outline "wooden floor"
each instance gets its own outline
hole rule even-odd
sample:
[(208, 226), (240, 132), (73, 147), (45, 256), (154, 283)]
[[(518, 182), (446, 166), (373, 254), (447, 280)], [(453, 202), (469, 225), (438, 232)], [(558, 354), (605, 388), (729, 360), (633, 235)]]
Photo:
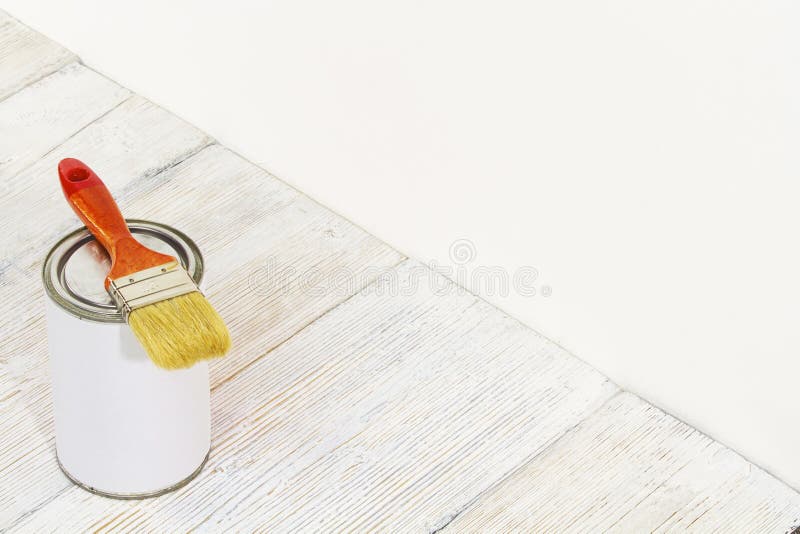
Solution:
[[(0, 531), (249, 531), (259, 527), (277, 531), (598, 531), (790, 532), (800, 524), (800, 495), (727, 448), (620, 388), (545, 338), (370, 235), (219, 144), (198, 129), (86, 67), (71, 53), (0, 12), (0, 319)], [(228, 322), (234, 339), (234, 352), (212, 366), (213, 443), (208, 465), (195, 481), (174, 493), (143, 501), (118, 501), (95, 496), (71, 484), (58, 469), (55, 456), (40, 273), (42, 257), (59, 236), (78, 225), (57, 187), (56, 164), (67, 155), (87, 160), (111, 187), (128, 217), (151, 219), (176, 226), (197, 240), (207, 260), (207, 294)]]

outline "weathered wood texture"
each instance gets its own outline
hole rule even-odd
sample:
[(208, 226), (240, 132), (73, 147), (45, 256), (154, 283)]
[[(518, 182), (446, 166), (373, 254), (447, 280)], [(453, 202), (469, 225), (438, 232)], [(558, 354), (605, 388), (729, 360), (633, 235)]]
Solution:
[[(207, 468), (190, 486), (175, 493), (139, 503), (109, 501), (72, 487), (17, 525), (24, 530), (45, 530), (58, 526), (72, 530), (104, 526), (147, 531), (168, 523), (173, 531), (197, 528), (247, 530), (260, 526), (280, 525), (282, 529), (430, 530), (445, 524), (474, 498), (522, 462), (549, 446), (618, 390), (595, 371), (483, 301), (463, 291), (416, 262), (407, 262), (319, 319), (242, 372), (213, 390), (213, 449)], [(268, 333), (251, 331), (256, 341)]]
[(529, 462), (449, 524), (448, 531), (527, 532), (663, 532), (668, 531), (785, 533), (800, 524), (800, 495), (720, 444), (631, 394), (623, 393), (614, 397), (597, 413), (582, 423), (546, 451)]
[(0, 102), (0, 181), (3, 192), (10, 191), (10, 187), (7, 183), (16, 174), (36, 161), (80, 130), (106, 113), (130, 96), (130, 92), (78, 63), (72, 63)]
[(10, 361), (18, 361), (22, 371), (42, 363), (46, 358), (20, 358), (29, 348), (31, 332), (26, 330), (30, 322), (41, 322), (41, 293), (39, 268), (46, 252), (59, 236), (78, 226), (74, 214), (65, 206), (54, 171), (59, 160), (68, 155), (85, 157), (117, 193), (122, 204), (144, 192), (145, 185), (154, 181), (160, 172), (202, 149), (211, 141), (207, 136), (146, 101), (133, 97), (69, 138), (45, 156), (12, 177), (3, 179), (5, 186), (2, 198), (3, 218), (0, 222), (0, 244), (6, 253), (0, 275), (0, 304), (7, 313), (3, 318), (3, 333), (24, 344), (4, 343), (0, 350)]
[[(225, 148), (194, 127), (79, 64), (69, 52), (0, 13), (0, 344), (0, 530), (31, 532), (54, 530), (178, 531), (185, 530), (372, 530), (388, 531), (534, 529), (557, 531), (666, 529), (786, 531), (800, 523), (799, 495), (703, 435), (618, 389), (603, 376), (511, 318), (391, 248)], [(213, 442), (209, 464), (195, 481), (175, 493), (144, 501), (117, 501), (98, 497), (72, 485), (56, 467), (40, 272), (43, 256), (58, 237), (79, 225), (62, 198), (56, 175), (57, 162), (68, 155), (86, 160), (107, 183), (129, 217), (147, 218), (176, 226), (198, 242), (207, 261), (206, 293), (230, 326), (235, 343), (231, 355), (212, 364)]]
[[(66, 209), (55, 172), (58, 161), (68, 155), (87, 158), (124, 201), (136, 194), (140, 184), (150, 183), (159, 172), (203, 148), (211, 141), (206, 135), (161, 109), (138, 97), (133, 97), (65, 139), (47, 154), (11, 176), (3, 176), (4, 189), (0, 202), (0, 248), (3, 252), (0, 268), (0, 358), (0, 434), (3, 438), (0, 448), (0, 529), (67, 486), (68, 482), (54, 465), (52, 414), (48, 375), (40, 269), (45, 254), (60, 236), (79, 225), (70, 210)], [(40, 136), (47, 138), (49, 128), (46, 123), (41, 126)], [(56, 110), (60, 106), (51, 101), (41, 105)], [(98, 99), (105, 99), (107, 94), (104, 86), (97, 94)], [(25, 158), (17, 156), (16, 161), (22, 164)], [(6, 99), (0, 105), (12, 103), (12, 99)]]
[[(0, 530), (70, 486), (55, 464), (40, 277), (41, 261), (59, 236), (80, 225), (62, 197), (55, 170), (59, 159), (71, 155), (87, 160), (115, 193), (123, 210), (129, 215), (169, 223), (189, 233), (203, 249), (207, 264), (207, 292), (228, 321), (237, 342), (231, 355), (213, 365), (214, 385), (221, 383), (321, 314), (403, 259), (400, 254), (233, 153), (214, 144), (208, 136), (154, 105), (129, 93), (76, 63), (0, 102), (0, 115), (11, 119), (3, 133), (19, 131), (34, 142), (35, 147), (3, 136), (2, 152), (13, 165), (0, 168), (1, 197), (0, 246), (4, 252), (0, 265), (0, 395), (2, 443), (0, 447)], [(346, 285), (329, 287), (342, 272), (352, 275)], [(247, 342), (247, 331), (262, 332), (257, 344)], [(37, 109), (46, 109), (45, 119), (35, 115)], [(314, 275), (300, 279), (301, 272)]]
[(77, 60), (72, 53), (40, 34), (31, 30), (0, 9), (0, 100), (16, 92), (27, 85), (42, 78), (68, 64)]

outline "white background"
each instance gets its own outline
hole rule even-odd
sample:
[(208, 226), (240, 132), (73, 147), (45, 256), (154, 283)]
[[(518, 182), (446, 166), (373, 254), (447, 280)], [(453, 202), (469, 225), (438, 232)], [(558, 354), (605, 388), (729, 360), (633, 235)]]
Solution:
[(800, 244), (800, 172), (800, 2), (676, 1), (398, 2), (134, 2), (2, 0), (2, 8), (76, 52), (89, 65), (187, 119), (236, 150), (408, 254), (445, 264), (451, 242), (468, 238), (478, 254), (470, 266), (535, 267), (551, 296), (484, 295), (502, 308), (553, 339), (624, 386), (692, 424), (800, 489)]

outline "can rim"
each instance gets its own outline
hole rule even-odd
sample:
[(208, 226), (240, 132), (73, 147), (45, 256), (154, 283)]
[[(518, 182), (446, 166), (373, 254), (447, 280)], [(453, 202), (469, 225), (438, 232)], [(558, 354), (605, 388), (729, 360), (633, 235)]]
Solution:
[[(94, 238), (85, 226), (70, 232), (59, 240), (48, 252), (43, 263), (41, 274), (44, 290), (49, 299), (68, 313), (82, 320), (104, 323), (124, 323), (125, 319), (120, 311), (112, 305), (99, 305), (71, 291), (64, 278), (64, 267), (67, 261), (76, 250)], [(173, 247), (179, 260), (199, 287), (204, 273), (204, 260), (198, 247), (186, 234), (168, 225), (141, 219), (125, 219), (131, 230), (154, 234), (170, 243)]]
[(122, 500), (136, 500), (157, 497), (181, 488), (189, 483), (201, 473), (209, 458), (210, 454), (210, 448), (198, 467), (190, 475), (178, 482), (162, 489), (149, 492), (139, 493), (117, 493), (104, 491), (81, 482), (73, 476), (70, 472), (66, 470), (56, 453), (57, 464), (62, 472), (71, 482), (85, 490), (97, 495), (104, 497)]

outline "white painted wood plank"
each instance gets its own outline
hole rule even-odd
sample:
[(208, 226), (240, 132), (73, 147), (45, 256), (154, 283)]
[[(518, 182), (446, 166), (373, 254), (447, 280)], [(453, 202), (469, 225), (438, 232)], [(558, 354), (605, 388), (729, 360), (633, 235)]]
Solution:
[[(280, 531), (346, 530), (429, 530), (442, 524), (522, 462), (547, 447), (616, 392), (616, 387), (595, 371), (493, 307), (447, 282), (416, 262), (405, 262), (393, 274), (337, 307), (212, 392), (214, 443), (208, 466), (192, 484), (174, 493), (141, 502), (111, 501), (72, 487), (15, 526), (21, 531), (98, 529), (124, 531), (251, 530), (261, 526)], [(247, 335), (259, 337), (266, 333), (253, 331)]]
[[(207, 270), (206, 293), (229, 323), (235, 344), (230, 356), (213, 363), (214, 384), (219, 383), (281, 342), (399, 261), (402, 255), (230, 151), (214, 144), (188, 159), (150, 178), (126, 175), (115, 180), (119, 203), (125, 214), (169, 223), (189, 234), (203, 249)], [(9, 522), (41, 501), (69, 485), (57, 469), (52, 449), (49, 390), (43, 364), (47, 355), (42, 322), (21, 325), (9, 341), (12, 350), (23, 350), (40, 366), (16, 371), (10, 382), (17, 387), (24, 376), (37, 395), (22, 396), (15, 405), (24, 400), (36, 410), (36, 419), (46, 421), (36, 438), (25, 442), (39, 446), (34, 450), (21, 451), (17, 443), (6, 453), (0, 448), (0, 484), (4, 465), (21, 462), (33, 493), (16, 497), (17, 505), (9, 515)], [(326, 282), (334, 273), (350, 273), (358, 287), (349, 287), (343, 292), (332, 287), (320, 294), (305, 290), (296, 280), (276, 285), (251, 283), (251, 275), (266, 265), (280, 272), (291, 267), (300, 272), (318, 272)], [(38, 273), (44, 252), (31, 256), (23, 255), (19, 261), (37, 274), (34, 280), (16, 278), (17, 284), (7, 286), (17, 313), (39, 318), (42, 307)], [(0, 424), (13, 424), (15, 429), (36, 434), (35, 420), (21, 409), (15, 410), (23, 422), (6, 418)], [(53, 210), (73, 219), (59, 192)]]
[[(85, 160), (104, 180), (115, 193), (123, 197), (126, 193), (125, 187), (141, 187), (145, 181), (152, 180), (161, 171), (176, 164), (212, 142), (207, 135), (144, 99), (134, 96), (66, 141), (8, 181), (2, 199), (4, 216), (0, 221), (0, 246), (22, 269), (21, 261), (39, 261), (58, 236), (78, 226), (75, 216), (64, 202), (56, 171), (58, 162), (65, 157), (75, 157)], [(47, 217), (47, 224), (35, 222), (41, 217)]]
[(67, 140), (44, 157), (15, 175), (0, 197), (0, 248), (3, 252), (0, 264), (0, 436), (0, 488), (14, 491), (0, 491), (0, 530), (18, 517), (68, 486), (68, 481), (58, 472), (53, 452), (53, 435), (50, 391), (47, 370), (40, 268), (45, 254), (61, 234), (80, 225), (63, 199), (56, 171), (58, 161), (67, 155), (85, 158), (115, 190), (123, 191), (132, 184), (145, 184), (163, 170), (205, 146), (211, 141), (205, 134), (141, 98), (133, 97)]
[[(72, 54), (0, 12), (0, 222), (0, 435), (0, 527), (21, 531), (93, 529), (126, 531), (251, 529), (266, 526), (305, 531), (324, 529), (433, 530), (447, 525), (449, 530), (667, 530), (784, 532), (800, 523), (800, 496), (719, 444), (628, 394), (614, 396), (615, 385), (528, 329), (412, 261), (391, 272), (400, 274), (346, 301), (403, 256), (265, 172), (217, 145), (201, 132), (136, 96), (75, 62)], [(214, 442), (211, 461), (197, 481), (174, 494), (141, 502), (111, 501), (74, 488), (55, 467), (39, 272), (43, 255), (56, 236), (77, 225), (62, 200), (55, 175), (57, 160), (70, 154), (87, 160), (116, 192), (127, 214), (174, 224), (197, 240), (206, 254), (208, 295), (230, 324), (235, 343), (232, 355), (213, 364)], [(416, 291), (397, 294), (390, 282), (421, 282)]]
[(171, 224), (191, 236), (200, 246), (206, 261), (206, 294), (219, 310), (231, 330), (234, 348), (227, 357), (213, 361), (211, 383), (214, 388), (330, 309), (373, 281), (378, 275), (401, 262), (405, 258), (385, 244), (229, 150), (215, 145), (160, 175), (158, 187), (123, 204), (126, 213)]
[(68, 64), (77, 61), (76, 56), (64, 48), (22, 24), (0, 9), (0, 101), (26, 86), (58, 70)]
[(506, 531), (535, 532), (664, 532), (668, 531), (785, 533), (800, 525), (800, 495), (720, 444), (631, 394), (623, 393), (613, 398), (599, 411), (542, 454), (531, 461), (453, 521), (446, 530), (451, 532)]
[(8, 189), (8, 184), (13, 176), (43, 156), (66, 139), (118, 105), (130, 96), (130, 92), (104, 77), (78, 63), (72, 63), (0, 102), (0, 194)]

